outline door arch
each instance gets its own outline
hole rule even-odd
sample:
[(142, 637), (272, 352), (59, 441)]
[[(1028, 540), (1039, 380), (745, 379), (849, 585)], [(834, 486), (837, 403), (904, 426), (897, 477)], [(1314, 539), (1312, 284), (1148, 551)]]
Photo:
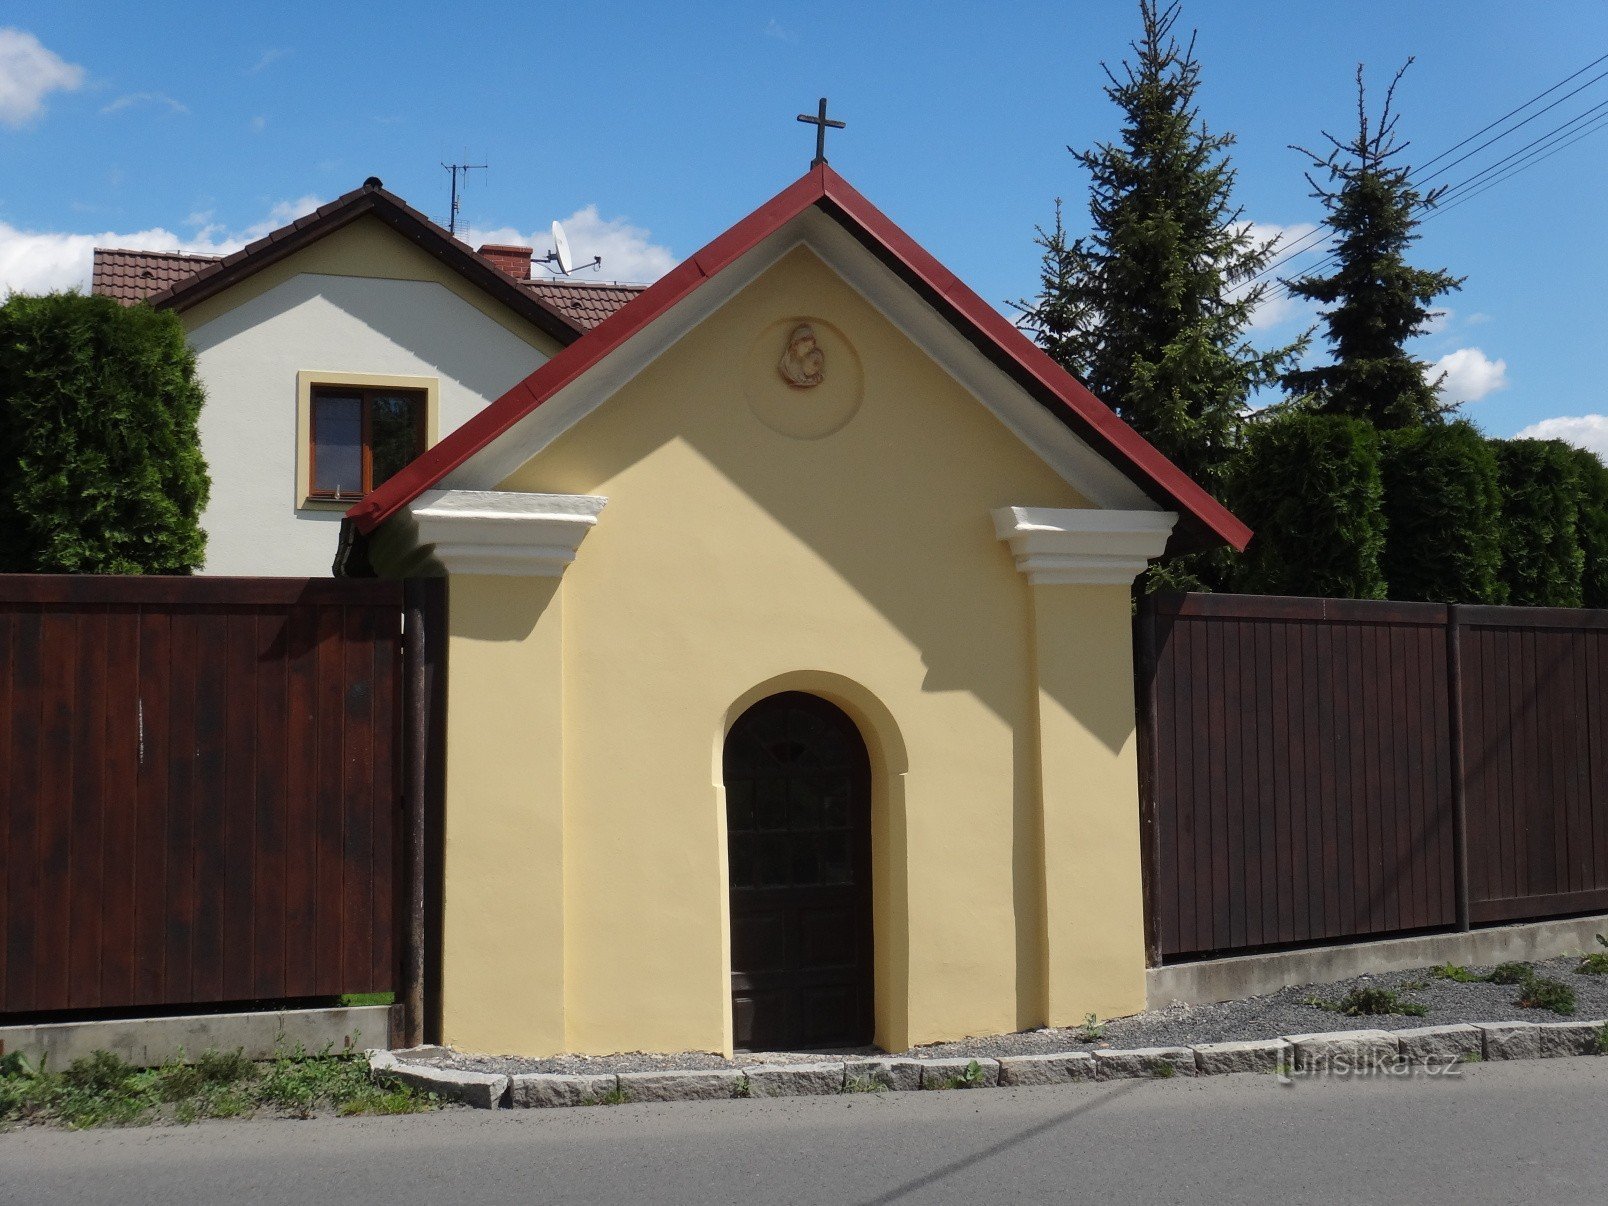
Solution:
[(867, 1045), (872, 1040), (874, 1000), (872, 934), (870, 761), (865, 741), (851, 718), (830, 702), (804, 692), (786, 692), (758, 701), (737, 719), (727, 736), (722, 757), (727, 813), (734, 1046), (751, 1051)]

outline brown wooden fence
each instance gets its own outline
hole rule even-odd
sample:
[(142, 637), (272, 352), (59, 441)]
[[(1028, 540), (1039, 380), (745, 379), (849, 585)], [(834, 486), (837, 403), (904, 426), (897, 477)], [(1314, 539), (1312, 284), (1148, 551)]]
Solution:
[(1571, 914), (1608, 907), (1608, 612), (1211, 595), (1147, 597), (1136, 622), (1151, 959), (1161, 960)]
[(0, 1016), (320, 997), (399, 990), (401, 583), (345, 580), (0, 576)]

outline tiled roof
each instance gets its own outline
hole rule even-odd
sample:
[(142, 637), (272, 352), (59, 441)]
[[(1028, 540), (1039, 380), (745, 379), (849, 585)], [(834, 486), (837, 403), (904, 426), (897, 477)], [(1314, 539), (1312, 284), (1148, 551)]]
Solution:
[(551, 307), (563, 313), (584, 330), (590, 330), (641, 293), (647, 286), (612, 283), (604, 283), (553, 278), (541, 278), (523, 282), (526, 288), (548, 303)]
[[(175, 286), (222, 257), (166, 252), (95, 248), (93, 261), (92, 292), (130, 305)], [(641, 292), (647, 286), (550, 278), (518, 282), (549, 307), (558, 311), (583, 331), (591, 329)]]
[(96, 248), (93, 255), (92, 294), (110, 297), (125, 305), (131, 305), (189, 277), (220, 257), (168, 252)]

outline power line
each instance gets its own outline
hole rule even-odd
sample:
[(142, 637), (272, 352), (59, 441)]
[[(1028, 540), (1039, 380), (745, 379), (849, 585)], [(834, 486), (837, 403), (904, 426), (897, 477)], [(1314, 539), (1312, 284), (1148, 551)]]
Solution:
[(1506, 165), (1545, 143), (1553, 141), (1570, 133), (1569, 127), (1577, 125), (1608, 107), (1608, 100), (1604, 100), (1498, 160), (1474, 173), (1456, 184), (1446, 188), (1439, 199), (1445, 199), (1463, 191), (1483, 178), (1502, 169)]
[(1441, 175), (1486, 147), (1516, 131), (1602, 79), (1608, 78), (1608, 71), (1605, 71), (1517, 123), (1441, 168), (1428, 179)]
[(1582, 130), (1575, 131), (1573, 137), (1521, 163), (1514, 165), (1501, 175), (1466, 193), (1450, 205), (1442, 207), (1438, 206), (1424, 218), (1424, 222), (1445, 213), (1549, 158), (1593, 133), (1608, 128), (1608, 113), (1604, 113)]
[(1605, 54), (1510, 111), (1418, 167), (1417, 171), (1423, 171), (1437, 162), (1510, 118), (1592, 68), (1608, 59), (1608, 54)]

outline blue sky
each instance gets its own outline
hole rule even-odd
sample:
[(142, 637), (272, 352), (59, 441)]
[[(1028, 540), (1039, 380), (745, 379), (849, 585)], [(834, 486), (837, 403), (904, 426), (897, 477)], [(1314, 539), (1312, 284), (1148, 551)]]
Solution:
[[(284, 0), (279, 6), (9, 2), (0, 36), (0, 288), (48, 288), (87, 280), (89, 247), (98, 242), (225, 250), (374, 175), (430, 215), (446, 215), (445, 159), (491, 164), (468, 181), (461, 220), (471, 238), (528, 236), (543, 250), (548, 221), (565, 218), (578, 254), (603, 253), (606, 277), (648, 278), (708, 240), (805, 170), (813, 133), (793, 120), (825, 93), (849, 128), (830, 139), (832, 165), (979, 292), (999, 305), (1036, 285), (1034, 229), (1063, 195), (1073, 230), (1083, 229), (1086, 183), (1064, 148), (1113, 135), (1118, 115), (1101, 92), (1101, 60), (1120, 60), (1138, 22), (1129, 0), (1048, 4), (883, 3), (607, 5), (393, 3), (384, 8)], [(1354, 120), (1353, 70), (1363, 60), (1381, 85), (1408, 54), (1418, 58), (1397, 96), (1413, 160), (1424, 161), (1608, 51), (1608, 7), (1599, 0), (1549, 0), (1547, 5), (1435, 0), (1335, 3), (1189, 0), (1183, 22), (1198, 28), (1207, 122), (1237, 134), (1238, 197), (1249, 220), (1298, 233), (1320, 216), (1289, 143), (1317, 144), (1322, 128), (1347, 133)], [(1420, 355), (1453, 366), (1467, 415), (1498, 436), (1547, 420), (1580, 420), (1545, 429), (1608, 449), (1600, 364), (1608, 243), (1597, 220), (1608, 181), (1607, 128), (1425, 224), (1416, 259), (1469, 277)], [(1605, 78), (1446, 176), (1452, 183), (1608, 97)], [(1290, 338), (1311, 315), (1267, 311), (1263, 340)]]

